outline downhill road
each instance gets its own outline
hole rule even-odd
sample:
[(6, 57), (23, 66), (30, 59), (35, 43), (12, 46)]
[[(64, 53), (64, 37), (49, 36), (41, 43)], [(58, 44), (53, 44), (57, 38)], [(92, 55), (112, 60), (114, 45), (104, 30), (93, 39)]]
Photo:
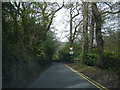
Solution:
[(29, 84), (26, 88), (98, 88), (96, 87), (80, 76), (78, 75), (66, 66), (64, 64), (60, 63), (53, 63), (50, 67), (39, 75), (33, 82)]

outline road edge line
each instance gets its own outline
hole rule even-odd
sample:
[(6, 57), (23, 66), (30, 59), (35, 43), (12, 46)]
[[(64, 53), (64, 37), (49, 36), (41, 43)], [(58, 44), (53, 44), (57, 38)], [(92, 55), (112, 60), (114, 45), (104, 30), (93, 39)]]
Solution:
[(64, 65), (66, 66), (74, 72), (85, 79), (96, 87), (102, 90), (105, 89), (106, 90), (110, 90), (108, 89), (97, 82), (93, 80), (81, 73), (72, 68), (66, 64)]

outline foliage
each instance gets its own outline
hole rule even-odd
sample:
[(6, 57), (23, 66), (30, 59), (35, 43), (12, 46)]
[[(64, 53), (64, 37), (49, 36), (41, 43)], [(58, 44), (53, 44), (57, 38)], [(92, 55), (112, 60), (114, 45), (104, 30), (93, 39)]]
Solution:
[[(52, 3), (37, 3), (18, 2), (20, 3), (12, 2), (4, 2), (2, 6), (2, 21), (3, 27), (2, 25), (3, 35), (3, 78), (4, 76), (3, 83), (3, 87), (15, 87), (15, 83), (17, 83), (25, 79), (26, 77), (37, 69), (43, 66), (45, 66), (51, 63), (52, 59), (56, 49), (56, 45), (54, 39), (54, 34), (47, 26), (51, 27), (50, 26), (52, 22), (52, 18), (55, 16), (51, 13), (54, 13), (55, 15), (55, 11), (56, 7), (51, 7), (55, 9), (54, 10), (50, 10), (52, 9), (47, 7), (49, 6), (49, 7), (53, 6)], [(50, 12), (47, 14), (43, 14), (48, 10)], [(43, 12), (39, 12), (39, 15), (35, 13), (38, 13), (39, 9)], [(45, 9), (41, 6), (44, 6), (49, 9), (46, 9)], [(34, 8), (33, 9), (29, 8), (31, 7), (34, 6)], [(41, 19), (40, 21), (38, 18), (39, 16)], [(45, 23), (43, 22), (47, 22), (48, 23)], [(57, 4), (56, 2), (55, 6)]]
[(97, 48), (93, 48), (92, 51), (92, 53), (97, 53)]
[(86, 57), (86, 64), (90, 66), (95, 66), (97, 62), (97, 57), (96, 53), (89, 53), (91, 54), (87, 54)]
[(67, 42), (66, 44), (59, 52), (59, 57), (61, 61), (65, 62), (69, 62), (70, 58), (69, 57), (69, 44)]
[[(80, 48), (81, 49), (79, 46), (79, 44), (75, 43), (72, 44), (66, 43), (64, 47), (59, 51), (60, 53), (59, 52), (59, 56), (61, 60), (61, 61), (70, 62), (74, 62), (74, 60), (76, 60), (79, 56), (80, 51), (81, 52)], [(70, 49), (68, 48), (72, 46), (73, 48), (73, 55), (71, 57), (70, 53), (69, 55)]]
[[(88, 53), (90, 54), (85, 54), (85, 60), (86, 60), (85, 64), (89, 66), (95, 66), (97, 62), (97, 54), (95, 53)], [(79, 57), (81, 60), (83, 56), (82, 52), (79, 56)]]
[(112, 52), (109, 52), (105, 53), (105, 51), (103, 57), (104, 55), (104, 66), (107, 70), (108, 69), (112, 71), (114, 71), (118, 70), (118, 66), (120, 65), (119, 61), (120, 63), (120, 59), (116, 53)]
[[(61, 7), (57, 4), (59, 3), (43, 2), (38, 3), (34, 2), (3, 2), (2, 5), (2, 27), (3, 33), (2, 31), (3, 41), (3, 65), (3, 87), (13, 87), (14, 83), (18, 83), (20, 81), (24, 80), (28, 75), (33, 73), (34, 71), (40, 67), (45, 66), (51, 63), (52, 60), (58, 46), (56, 43), (54, 32), (50, 31), (50, 27), (52, 23), (55, 13), (61, 9), (64, 5), (61, 6)], [(90, 38), (86, 35), (90, 33), (83, 34), (86, 33), (83, 31), (80, 44), (71, 42), (73, 43), (72, 44), (66, 43), (66, 44), (59, 52), (59, 58), (64, 62), (71, 62), (71, 60), (75, 60), (78, 58), (82, 58), (84, 54), (85, 56), (86, 64), (92, 66), (96, 65), (97, 59), (96, 59), (98, 54), (101, 58), (101, 59), (97, 61), (103, 61), (104, 67), (113, 71), (118, 70), (119, 70), (120, 62), (120, 58), (116, 55), (118, 55), (118, 33), (113, 31), (114, 32), (111, 31), (118, 28), (107, 28), (111, 25), (105, 25), (103, 21), (102, 22), (100, 21), (104, 19), (103, 17), (105, 14), (105, 18), (108, 17), (112, 16), (108, 10), (107, 8), (101, 12), (98, 7), (98, 4), (95, 4), (97, 12), (94, 12), (97, 18), (94, 18), (96, 23), (95, 28), (97, 32), (94, 36), (98, 36), (95, 38), (97, 42), (97, 51), (95, 47), (90, 54), (87, 50), (88, 49), (88, 45), (87, 44), (89, 40), (83, 40), (85, 39)], [(75, 40), (77, 35), (81, 33), (82, 32), (78, 30), (79, 25), (83, 22), (82, 24), (84, 24), (84, 19), (80, 22), (78, 18), (79, 24), (75, 26), (76, 30), (73, 36)], [(104, 49), (105, 53), (101, 54), (100, 50), (101, 50), (103, 46), (102, 36), (105, 32), (105, 28), (109, 32), (107, 32), (109, 36), (104, 36)], [(73, 51), (74, 53), (71, 59), (69, 52), (69, 48), (70, 46), (74, 47)], [(86, 42), (85, 48), (86, 48), (85, 52), (81, 53), (82, 44), (84, 45)], [(114, 5), (112, 6), (111, 6), (113, 10), (118, 9), (119, 4), (114, 4), (116, 5), (114, 9), (113, 7)], [(85, 25), (87, 29), (91, 21), (85, 19), (86, 24), (88, 21), (88, 25)], [(75, 8), (79, 8), (78, 12), (80, 11), (81, 7), (80, 8), (78, 4), (77, 7), (73, 8), (72, 12), (74, 13)], [(115, 15), (110, 20), (115, 19), (113, 18), (117, 19), (116, 16), (115, 12), (113, 12)], [(84, 12), (83, 13), (86, 17), (87, 13), (89, 15), (91, 14), (87, 12), (86, 14)], [(73, 28), (71, 23), (71, 32)], [(101, 31), (103, 28), (104, 32), (102, 33)], [(102, 55), (104, 56), (104, 60), (102, 59)], [(82, 10), (85, 11), (86, 7)], [(101, 14), (104, 13), (104, 15), (98, 15)], [(102, 25), (106, 27), (102, 28)], [(76, 18), (75, 22), (78, 19)], [(99, 31), (101, 32), (97, 33)], [(76, 17), (77, 13), (75, 16)], [(87, 37), (85, 38), (82, 37)], [(95, 54), (98, 53), (97, 55)]]
[(104, 36), (104, 50), (107, 54), (107, 52), (112, 52), (117, 54), (118, 52), (118, 45), (119, 47), (118, 42), (118, 32), (112, 31), (108, 34), (111, 34), (108, 36)]

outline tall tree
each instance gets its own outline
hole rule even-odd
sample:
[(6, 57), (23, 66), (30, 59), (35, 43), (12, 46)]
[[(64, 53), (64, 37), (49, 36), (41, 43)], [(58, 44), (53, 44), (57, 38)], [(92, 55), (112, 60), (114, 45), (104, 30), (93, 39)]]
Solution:
[(94, 19), (95, 19), (94, 16), (94, 12), (93, 3), (91, 3), (91, 7), (92, 11), (91, 19), (90, 22), (91, 20), (90, 27), (90, 40), (89, 53), (92, 53), (93, 44), (94, 36), (94, 22), (95, 24)]
[[(79, 27), (82, 21), (82, 20), (76, 23), (76, 16), (77, 18), (80, 14), (80, 10), (81, 8), (79, 3), (74, 3), (76, 4), (71, 3), (73, 4), (70, 3), (70, 8), (69, 6), (70, 10), (70, 35), (69, 40), (70, 44), (73, 44), (75, 39), (77, 38), (78, 27)], [(74, 27), (73, 25), (74, 22)], [(75, 14), (75, 12), (76, 12), (76, 13)]]
[(83, 11), (82, 9), (83, 17), (83, 47), (82, 54), (83, 52), (82, 63), (85, 64), (86, 63), (85, 56), (88, 52), (88, 2), (83, 2)]
[(30, 74), (35, 71), (40, 67), (47, 64), (51, 63), (52, 58), (55, 51), (55, 43), (52, 36), (54, 35), (47, 32), (50, 31), (50, 27), (51, 25), (56, 12), (60, 10), (63, 6), (63, 5), (59, 7), (60, 6), (56, 3), (47, 3), (49, 2), (43, 3), (38, 3), (20, 2), (19, 3), (13, 2), (3, 2), (2, 5), (2, 22), (3, 28), (2, 26), (3, 32), (3, 53), (4, 51), (3, 58), (3, 76), (4, 78), (3, 87), (8, 87), (6, 88), (13, 87), (14, 87), (16, 82), (17, 83), (23, 81)]
[[(102, 31), (102, 26), (104, 22), (105, 19), (103, 19), (103, 15), (108, 16), (110, 16), (107, 14), (116, 14), (120, 12), (120, 10), (114, 11), (110, 11), (108, 10), (107, 12), (106, 10), (104, 11), (105, 10), (101, 11), (99, 10), (97, 4), (98, 3), (93, 3), (93, 8), (94, 10), (93, 11), (96, 25), (95, 29), (96, 27), (95, 33), (96, 31), (96, 35), (97, 49), (98, 56), (97, 60), (98, 58), (97, 62), (97, 66), (100, 67), (104, 67), (104, 61), (103, 57), (104, 47), (104, 43), (102, 33), (101, 29)], [(106, 4), (109, 6), (110, 10), (112, 10), (113, 8), (113, 6), (109, 5), (111, 4), (105, 3)], [(119, 5), (115, 3), (114, 5), (118, 5), (117, 6)]]
[(104, 65), (103, 58), (103, 54), (104, 48), (103, 50), (104, 46), (104, 42), (102, 36), (101, 30), (103, 22), (102, 19), (102, 13), (99, 11), (97, 6), (96, 3), (93, 3), (94, 13), (95, 20), (96, 26), (96, 34), (97, 48), (98, 57), (97, 64), (98, 67), (103, 67), (104, 66), (103, 63)]

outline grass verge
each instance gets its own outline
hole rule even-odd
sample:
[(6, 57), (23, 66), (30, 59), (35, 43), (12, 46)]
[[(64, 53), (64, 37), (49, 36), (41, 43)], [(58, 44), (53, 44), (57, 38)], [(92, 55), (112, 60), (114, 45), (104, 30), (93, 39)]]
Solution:
[(101, 84), (102, 85), (103, 85), (108, 88), (120, 88), (120, 80), (118, 78), (120, 77), (114, 72), (110, 71), (101, 69), (94, 66), (90, 66), (82, 65), (81, 61), (75, 61), (74, 63), (70, 63), (68, 64), (67, 62), (67, 66), (68, 65), (72, 68), (76, 70), (81, 73), (82, 73), (90, 78), (95, 81)]

